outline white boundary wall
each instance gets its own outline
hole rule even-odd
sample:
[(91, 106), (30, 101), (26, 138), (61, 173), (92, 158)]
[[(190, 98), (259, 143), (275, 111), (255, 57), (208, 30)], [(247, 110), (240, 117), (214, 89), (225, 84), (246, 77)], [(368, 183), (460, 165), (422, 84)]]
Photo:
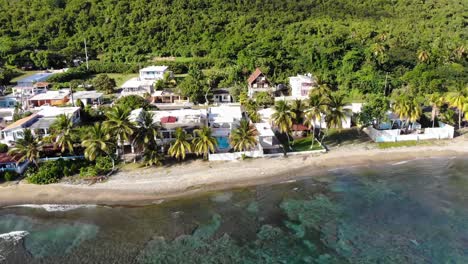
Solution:
[[(284, 153), (264, 154), (263, 149), (259, 143), (257, 149), (252, 151), (237, 152), (231, 153), (219, 153), (209, 154), (209, 161), (232, 161), (236, 160), (241, 159), (243, 154), (247, 157), (251, 158), (274, 157), (280, 157), (284, 156)], [(326, 153), (327, 151), (323, 145), (322, 146), (323, 149), (319, 150), (308, 151), (294, 152), (288, 152), (287, 154), (288, 156), (305, 155), (315, 154), (322, 153)]]
[(400, 135), (401, 129), (385, 130), (378, 130), (372, 127), (365, 128), (365, 131), (373, 141), (378, 142), (388, 142), (411, 141), (415, 141), (433, 139), (452, 139), (454, 136), (454, 127), (441, 122), (438, 123), (440, 127), (434, 128), (425, 128), (424, 133), (420, 134)]

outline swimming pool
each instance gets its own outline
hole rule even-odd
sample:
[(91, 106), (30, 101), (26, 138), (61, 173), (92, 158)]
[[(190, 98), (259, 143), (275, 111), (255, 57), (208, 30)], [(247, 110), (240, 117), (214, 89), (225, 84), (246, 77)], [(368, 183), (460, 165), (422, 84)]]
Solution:
[(226, 137), (216, 137), (216, 139), (218, 143), (218, 149), (223, 150), (229, 149), (230, 148), (229, 139)]

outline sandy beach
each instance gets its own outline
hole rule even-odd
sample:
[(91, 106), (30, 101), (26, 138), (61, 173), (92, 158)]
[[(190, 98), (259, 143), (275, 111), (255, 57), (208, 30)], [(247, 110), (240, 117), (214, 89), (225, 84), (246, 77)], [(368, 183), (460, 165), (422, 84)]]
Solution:
[(76, 185), (63, 183), (54, 184), (43, 186), (29, 184), (23, 181), (17, 184), (5, 184), (0, 187), (0, 206), (4, 206), (24, 204), (91, 204), (122, 205), (147, 204), (156, 203), (163, 199), (194, 195), (206, 192), (271, 183), (277, 183), (301, 177), (313, 177), (317, 175), (326, 174), (328, 170), (358, 166), (385, 165), (407, 160), (452, 157), (468, 157), (468, 139), (464, 136), (451, 141), (442, 141), (434, 145), (396, 148), (382, 150), (368, 144), (338, 147), (331, 149), (328, 153), (308, 156), (304, 155), (265, 159), (255, 159), (231, 162), (205, 162), (200, 160), (169, 166), (157, 168), (125, 169), (120, 171), (105, 182), (91, 185), (80, 184)]

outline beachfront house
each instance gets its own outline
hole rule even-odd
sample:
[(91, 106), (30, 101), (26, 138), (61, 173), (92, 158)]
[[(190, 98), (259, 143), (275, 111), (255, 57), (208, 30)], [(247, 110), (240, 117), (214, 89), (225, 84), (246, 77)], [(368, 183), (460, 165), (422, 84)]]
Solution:
[(35, 136), (48, 136), (50, 133), (50, 127), (56, 120), (59, 115), (64, 114), (71, 117), (73, 123), (77, 124), (80, 120), (80, 107), (57, 107), (43, 106), (45, 107), (37, 108), (38, 112), (34, 113), (29, 116), (16, 121), (10, 124), (4, 128), (1, 132), (1, 142), (8, 145), (14, 145), (15, 141), (20, 138), (24, 137), (24, 129), (30, 129)]
[(173, 73), (168, 70), (168, 66), (151, 66), (144, 68), (139, 71), (140, 79), (143, 80), (153, 80), (151, 81), (163, 80), (166, 73), (172, 74)]
[(55, 106), (61, 106), (66, 104), (69, 100), (70, 93), (70, 89), (60, 89), (62, 90), (54, 91), (48, 91), (44, 93), (37, 94), (28, 99), (29, 105), (32, 107), (39, 107), (44, 105)]
[(150, 95), (153, 91), (154, 80), (146, 80), (135, 77), (125, 82), (121, 87), (122, 91), (121, 92), (121, 96), (136, 95), (143, 97), (144, 97), (149, 94)]
[[(149, 111), (153, 116), (153, 123), (159, 124), (161, 128), (159, 132), (160, 132), (161, 138), (156, 141), (160, 144), (165, 144), (169, 143), (174, 140), (174, 133), (177, 128), (181, 128), (187, 132), (195, 137), (194, 130), (208, 125), (207, 113), (207, 109), (179, 109), (177, 110)], [(142, 109), (136, 109), (131, 112), (129, 119), (130, 121), (135, 122), (139, 120), (143, 111)]]
[(400, 119), (397, 115), (390, 111), (389, 111), (385, 122), (377, 123), (368, 127), (364, 130), (374, 142), (388, 142), (411, 141), (415, 141), (433, 139), (452, 139), (454, 136), (455, 128), (442, 122), (437, 122), (435, 126), (424, 127), (421, 123), (415, 122), (409, 123), (405, 120)]
[(259, 92), (267, 92), (271, 94), (274, 92), (274, 88), (268, 80), (265, 74), (258, 68), (256, 68), (256, 70), (252, 73), (248, 79), (248, 95), (250, 98), (254, 98), (254, 95)]
[(76, 106), (77, 101), (81, 101), (85, 106), (90, 105), (101, 105), (102, 101), (103, 93), (95, 91), (80, 91), (73, 93), (72, 97)]
[(26, 160), (20, 162), (20, 156), (18, 155), (12, 155), (5, 153), (0, 153), (0, 172), (4, 173), (5, 172), (17, 172), (15, 173), (21, 174), (26, 170), (29, 164), (30, 163)]
[(225, 104), (215, 107), (210, 107), (208, 110), (208, 125), (212, 130), (212, 135), (217, 139), (218, 143), (217, 151), (227, 151), (230, 149), (229, 140), (229, 135), (231, 134), (232, 130), (238, 127), (242, 118), (243, 118), (241, 106), (238, 104)]
[(258, 141), (259, 147), (263, 152), (264, 154), (273, 153), (277, 153), (281, 151), (281, 146), (279, 141), (276, 137), (274, 132), (270, 124), (268, 123), (254, 123), (254, 125), (258, 133)]

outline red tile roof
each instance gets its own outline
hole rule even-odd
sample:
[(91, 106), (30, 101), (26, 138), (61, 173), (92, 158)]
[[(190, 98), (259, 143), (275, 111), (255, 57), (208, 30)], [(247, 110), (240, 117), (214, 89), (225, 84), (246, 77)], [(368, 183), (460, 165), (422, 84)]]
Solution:
[(309, 129), (308, 127), (302, 124), (293, 124), (292, 129), (292, 131), (308, 131)]
[(17, 163), (19, 161), (20, 157), (18, 155), (14, 156), (10, 155), (7, 153), (0, 153), (0, 163)]
[(251, 85), (253, 81), (254, 82), (261, 74), (263, 74), (261, 70), (259, 68), (255, 68), (257, 69), (252, 73), (248, 79), (248, 84)]
[(50, 83), (46, 82), (38, 82), (33, 85), (36, 87), (48, 87)]

